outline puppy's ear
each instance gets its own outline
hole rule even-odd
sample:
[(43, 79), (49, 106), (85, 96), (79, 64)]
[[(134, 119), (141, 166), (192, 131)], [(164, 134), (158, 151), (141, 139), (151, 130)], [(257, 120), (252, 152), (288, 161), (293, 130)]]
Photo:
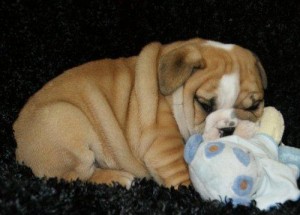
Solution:
[(161, 57), (159, 61), (158, 72), (159, 86), (160, 90), (163, 95), (169, 95), (173, 92), (179, 87), (189, 78), (193, 71), (204, 68), (205, 64), (204, 60), (199, 50), (191, 45), (187, 45), (182, 47), (181, 47), (171, 51)]
[(267, 89), (268, 82), (267, 80), (267, 76), (265, 71), (262, 65), (260, 60), (256, 54), (254, 52), (253, 54), (256, 60), (256, 66), (258, 70), (262, 81), (263, 87), (265, 89)]

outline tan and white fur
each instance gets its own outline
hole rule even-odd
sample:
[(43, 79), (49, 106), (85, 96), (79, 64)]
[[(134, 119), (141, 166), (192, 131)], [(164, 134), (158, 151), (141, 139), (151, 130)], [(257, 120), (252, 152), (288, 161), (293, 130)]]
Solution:
[(36, 176), (57, 177), (61, 179), (72, 180), (78, 179), (98, 183), (110, 184), (114, 181), (129, 187), (134, 177), (152, 178), (158, 183), (167, 187), (190, 184), (187, 167), (183, 159), (184, 140), (194, 133), (204, 133), (205, 120), (210, 111), (205, 111), (208, 105), (213, 112), (219, 109), (231, 109), (230, 115), (235, 114), (238, 118), (255, 121), (262, 114), (263, 108), (264, 89), (266, 85), (266, 76), (258, 59), (248, 50), (235, 45), (229, 45), (197, 38), (186, 41), (180, 41), (165, 45), (156, 42), (146, 46), (137, 57), (113, 59), (105, 59), (87, 63), (69, 70), (49, 82), (45, 86), (29, 99), (13, 126), (17, 143), (16, 159), (31, 168)]

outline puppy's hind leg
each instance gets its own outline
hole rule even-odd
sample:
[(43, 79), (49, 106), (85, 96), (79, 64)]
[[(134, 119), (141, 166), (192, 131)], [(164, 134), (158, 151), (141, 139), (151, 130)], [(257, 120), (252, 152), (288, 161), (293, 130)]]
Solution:
[(96, 168), (94, 172), (90, 178), (89, 177), (88, 181), (99, 184), (106, 183), (104, 184), (112, 185), (114, 181), (115, 182), (118, 183), (128, 189), (130, 188), (133, 180), (134, 180), (134, 176), (132, 174), (125, 171), (118, 170), (104, 169)]
[[(114, 182), (118, 183), (125, 187), (130, 188), (132, 182), (134, 178), (133, 175), (125, 171), (109, 169), (101, 169), (98, 164), (96, 157), (106, 163), (101, 141), (90, 122), (80, 110), (73, 106), (69, 106), (64, 112), (63, 116), (59, 117), (61, 122), (66, 124), (59, 129), (61, 140), (63, 147), (68, 150), (68, 154), (72, 159), (72, 165), (65, 168), (65, 172), (60, 177), (70, 181), (78, 179), (99, 184), (105, 183), (110, 185)], [(115, 166), (108, 165), (104, 168), (115, 168)], [(98, 148), (98, 151), (92, 150), (92, 148)], [(92, 145), (96, 145), (99, 147), (92, 147)], [(97, 153), (101, 155), (96, 156)]]
[[(130, 188), (134, 179), (134, 175), (125, 171), (118, 170), (108, 169), (95, 168), (94, 166), (89, 167), (82, 163), (73, 170), (71, 170), (67, 172), (62, 175), (62, 178), (68, 181), (72, 181), (78, 179), (82, 179), (89, 182), (99, 184), (103, 184), (112, 185), (113, 183), (117, 183), (127, 188), (128, 189)], [(89, 172), (91, 172), (92, 170), (92, 175), (88, 178), (86, 178), (86, 175), (90, 175)], [(80, 169), (84, 170), (82, 171), (78, 170)]]
[[(129, 173), (117, 170), (109, 170), (109, 168), (113, 169), (117, 166), (108, 164), (104, 167), (108, 169), (106, 170), (97, 168), (99, 167), (97, 159), (104, 163), (106, 163), (101, 141), (90, 122), (80, 109), (73, 105), (65, 102), (58, 102), (41, 108), (33, 113), (28, 113), (21, 117), (14, 126), (16, 138), (18, 143), (16, 154), (17, 160), (21, 163), (23, 163), (31, 168), (36, 176), (41, 177), (55, 177), (69, 181), (76, 180), (90, 181), (96, 183), (105, 183), (110, 184), (114, 181), (119, 183), (129, 188), (134, 176)], [(28, 122), (26, 119), (30, 119), (30, 126)]]
[(17, 144), (16, 157), (19, 162), (31, 167), (35, 175), (39, 177), (54, 177), (68, 179), (66, 180), (77, 179), (86, 180), (93, 174), (95, 167), (95, 157), (94, 153), (89, 146), (92, 143), (99, 143), (97, 136), (88, 120), (82, 112), (75, 106), (66, 102), (58, 102), (30, 111), (26, 111), (21, 114), (14, 127)]

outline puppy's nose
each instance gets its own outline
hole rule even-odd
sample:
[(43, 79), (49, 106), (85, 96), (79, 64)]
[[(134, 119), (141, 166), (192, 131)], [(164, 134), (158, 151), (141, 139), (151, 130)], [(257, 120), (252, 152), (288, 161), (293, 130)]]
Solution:
[(231, 135), (234, 133), (235, 127), (227, 127), (219, 129), (220, 135), (220, 137), (223, 137)]

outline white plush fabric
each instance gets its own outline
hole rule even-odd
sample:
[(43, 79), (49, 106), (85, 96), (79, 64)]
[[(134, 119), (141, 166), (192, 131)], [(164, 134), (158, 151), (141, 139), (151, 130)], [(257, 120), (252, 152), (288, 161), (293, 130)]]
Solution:
[(300, 192), (297, 186), (297, 179), (299, 175), (299, 170), (296, 166), (284, 164), (278, 161), (278, 146), (268, 135), (259, 134), (250, 140), (246, 140), (237, 136), (230, 136), (219, 139), (215, 141), (205, 142), (201, 143), (194, 157), (189, 166), (191, 179), (195, 188), (204, 199), (217, 199), (225, 202), (231, 199), (234, 205), (242, 204), (247, 205), (255, 199), (257, 207), (263, 210), (267, 210), (272, 206), (276, 206), (277, 203), (283, 203), (288, 200), (299, 200)]

